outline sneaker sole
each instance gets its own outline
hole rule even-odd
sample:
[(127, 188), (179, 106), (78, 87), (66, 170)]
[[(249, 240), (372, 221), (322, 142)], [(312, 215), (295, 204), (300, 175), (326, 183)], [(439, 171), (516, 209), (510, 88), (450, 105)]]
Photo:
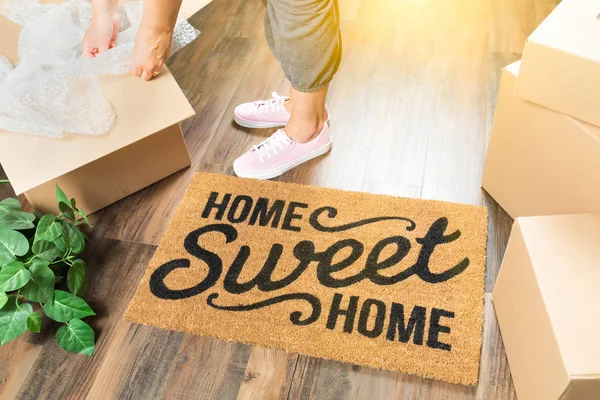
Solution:
[(236, 115), (234, 113), (234, 121), (239, 125), (243, 127), (250, 128), (260, 128), (258, 129), (275, 128), (283, 127), (287, 124), (268, 122), (257, 122), (244, 120), (240, 118)]
[(239, 177), (244, 178), (250, 178), (266, 180), (267, 179), (271, 179), (277, 177), (301, 164), (302, 164), (312, 159), (320, 156), (330, 151), (332, 147), (332, 142), (330, 141), (327, 145), (321, 148), (315, 150), (277, 169), (261, 173), (254, 174), (250, 173), (240, 173), (234, 169), (235, 174)]
[[(275, 128), (279, 128), (284, 127), (288, 124), (277, 123), (261, 122), (256, 122), (244, 120), (240, 118), (234, 113), (234, 120), (237, 125), (248, 128), (262, 129)], [(328, 123), (331, 122), (329, 118), (324, 122)]]

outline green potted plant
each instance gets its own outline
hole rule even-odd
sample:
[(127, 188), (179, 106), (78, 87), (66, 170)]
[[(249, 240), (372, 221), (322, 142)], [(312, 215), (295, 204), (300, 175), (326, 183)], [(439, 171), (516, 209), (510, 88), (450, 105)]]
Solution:
[(40, 333), (43, 312), (49, 319), (66, 324), (59, 328), (56, 334), (57, 341), (60, 347), (69, 352), (92, 355), (94, 350), (94, 331), (82, 319), (96, 314), (83, 299), (87, 288), (87, 268), (85, 262), (77, 257), (83, 250), (87, 238), (80, 228), (83, 222), (92, 227), (84, 211), (77, 209), (75, 198), (70, 200), (57, 185), (56, 194), (60, 212), (58, 215), (23, 212), (20, 203), (16, 198), (8, 198), (0, 201), (0, 346), (28, 331)]

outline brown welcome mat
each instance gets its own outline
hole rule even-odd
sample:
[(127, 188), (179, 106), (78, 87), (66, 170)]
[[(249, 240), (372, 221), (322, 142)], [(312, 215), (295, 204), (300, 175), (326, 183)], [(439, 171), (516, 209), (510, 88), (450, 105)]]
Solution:
[(128, 321), (175, 330), (402, 372), (468, 385), (477, 384), (482, 333), (487, 224), (487, 211), (483, 207), (442, 202), (410, 199), (208, 174), (197, 174), (172, 220), (126, 313)]

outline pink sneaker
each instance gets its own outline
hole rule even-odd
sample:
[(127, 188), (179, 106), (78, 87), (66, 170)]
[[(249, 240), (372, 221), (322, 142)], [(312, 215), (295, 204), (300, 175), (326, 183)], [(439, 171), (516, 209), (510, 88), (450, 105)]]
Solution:
[[(248, 128), (273, 128), (286, 126), (289, 121), (291, 116), (284, 106), (285, 101), (289, 100), (289, 97), (279, 95), (274, 91), (270, 100), (261, 100), (242, 104), (237, 106), (234, 111), (234, 120), (239, 125)], [(327, 122), (329, 122), (329, 112), (327, 106), (325, 106), (325, 117)]]
[(266, 128), (283, 127), (287, 124), (291, 116), (285, 108), (284, 104), (290, 97), (281, 96), (273, 91), (271, 100), (263, 100), (241, 104), (234, 109), (234, 120), (238, 125), (249, 128)]
[(329, 127), (326, 122), (324, 127), (317, 137), (308, 143), (298, 143), (289, 138), (283, 129), (279, 129), (270, 137), (257, 145), (234, 161), (233, 166), (235, 172), (237, 176), (241, 177), (261, 179), (270, 179), (276, 177), (297, 166), (309, 160), (324, 154), (328, 152), (332, 146), (332, 142)]

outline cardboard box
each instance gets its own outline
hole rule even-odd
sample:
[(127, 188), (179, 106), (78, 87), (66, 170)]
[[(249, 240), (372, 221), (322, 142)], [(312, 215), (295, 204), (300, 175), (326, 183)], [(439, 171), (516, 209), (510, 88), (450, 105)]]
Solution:
[(523, 52), (521, 72), (517, 87), (517, 96), (600, 127), (600, 48), (596, 39), (600, 37), (600, 3), (596, 0), (563, 0), (548, 17), (528, 38)]
[(483, 188), (500, 204), (512, 218), (523, 216), (586, 213), (600, 212), (600, 128), (515, 97), (514, 92), (517, 79), (521, 79), (518, 62), (506, 67), (503, 71), (482, 183)]
[[(101, 78), (103, 92), (117, 113), (116, 123), (110, 132), (97, 136), (80, 135), (67, 133), (63, 139), (55, 139), (9, 132), (0, 132), (0, 161), (16, 193), (25, 195), (34, 208), (44, 212), (57, 212), (55, 185), (59, 185), (69, 196), (77, 199), (78, 207), (88, 213), (92, 213), (173, 173), (190, 165), (190, 159), (178, 122), (194, 115), (194, 111), (169, 71), (165, 68), (162, 74), (149, 82), (130, 76), (106, 76)], [(0, 14), (0, 53), (17, 63), (17, 43), (20, 27)], [(182, 9), (182, 15), (187, 17), (207, 4), (209, 0), (185, 0)], [(4, 1), (0, 0), (0, 10)]]
[(515, 388), (519, 400), (559, 399), (564, 400), (596, 400), (600, 398), (600, 214), (580, 214), (563, 216), (523, 217), (515, 221), (493, 293), (493, 301)]

